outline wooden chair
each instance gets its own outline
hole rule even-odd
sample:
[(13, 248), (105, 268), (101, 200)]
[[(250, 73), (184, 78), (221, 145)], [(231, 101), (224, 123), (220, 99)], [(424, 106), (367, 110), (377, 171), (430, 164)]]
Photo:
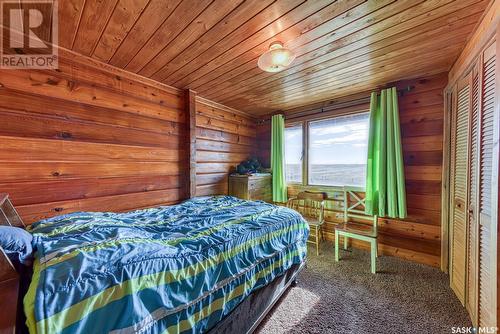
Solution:
[(319, 250), (320, 238), (323, 239), (323, 234), (321, 229), (324, 222), (324, 211), (325, 201), (327, 197), (326, 193), (320, 192), (300, 192), (296, 197), (288, 199), (287, 206), (299, 212), (309, 224), (310, 230), (310, 237), (308, 241), (316, 246), (316, 252), (319, 256)]
[[(347, 250), (348, 246), (348, 239), (350, 238), (368, 242), (370, 243), (371, 263), (371, 272), (376, 274), (376, 258), (378, 257), (377, 228), (378, 217), (366, 215), (364, 210), (365, 208), (365, 199), (360, 197), (353, 191), (344, 188), (344, 198), (343, 211), (344, 223), (340, 224), (335, 227), (335, 260), (339, 262), (339, 237), (344, 237), (344, 249)], [(370, 222), (370, 225), (353, 221), (353, 219)], [(351, 197), (354, 201), (354, 204), (351, 200)]]

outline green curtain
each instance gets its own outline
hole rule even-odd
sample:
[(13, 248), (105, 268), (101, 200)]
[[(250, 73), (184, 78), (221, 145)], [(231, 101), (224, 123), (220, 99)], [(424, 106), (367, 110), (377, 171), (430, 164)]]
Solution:
[(271, 158), (272, 180), (272, 186), (273, 202), (287, 202), (287, 190), (285, 178), (284, 137), (284, 119), (283, 115), (273, 115), (271, 121)]
[(370, 126), (369, 131), (366, 187), (366, 214), (377, 215), (382, 217), (405, 218), (407, 214), (403, 155), (402, 154), (397, 89), (393, 88), (381, 90), (380, 96), (375, 92), (371, 93), (370, 110)]

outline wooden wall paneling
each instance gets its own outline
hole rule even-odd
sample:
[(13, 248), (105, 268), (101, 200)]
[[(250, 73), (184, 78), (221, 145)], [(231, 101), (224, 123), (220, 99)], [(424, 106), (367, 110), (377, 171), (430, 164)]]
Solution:
[[(443, 92), (447, 82), (446, 72), (437, 75), (392, 83), (401, 91), (409, 86), (414, 88), (409, 92), (405, 92), (399, 97), (400, 113), (408, 208), (408, 216), (406, 220), (390, 219), (379, 219), (381, 236), (379, 250), (383, 254), (396, 256), (438, 267), (441, 262), (441, 195), (444, 116)], [(328, 103), (323, 103), (314, 107), (297, 108), (290, 113), (285, 111), (286, 122), (305, 121), (320, 117), (330, 117), (348, 112), (365, 111), (368, 106), (365, 100), (356, 95)], [(259, 156), (269, 157), (270, 143), (270, 123), (267, 117), (258, 124)], [(334, 223), (341, 221), (334, 209), (336, 201), (330, 201), (326, 209), (327, 222), (325, 226), (327, 240), (333, 238)], [(289, 185), (289, 196), (301, 190), (310, 189), (326, 192), (335, 197), (335, 191), (330, 187)], [(357, 105), (347, 103), (347, 101), (358, 99)], [(367, 247), (361, 243), (353, 243), (357, 247)], [(335, 110), (336, 103), (342, 107)], [(363, 97), (370, 96), (367, 91)]]
[(188, 149), (189, 171), (188, 183), (189, 195), (190, 198), (196, 197), (196, 187), (197, 185), (196, 180), (197, 151), (196, 124), (196, 93), (191, 90), (186, 90), (186, 103), (188, 118), (187, 126), (188, 130), (188, 141), (189, 145)]
[(5, 182), (3, 179), (0, 188), (7, 193), (18, 206), (57, 202), (62, 199), (67, 200), (76, 200), (86, 198), (96, 198), (108, 196), (119, 195), (125, 193), (140, 193), (144, 191), (155, 191), (165, 189), (183, 189), (185, 186), (185, 177), (177, 175), (148, 175), (144, 176), (135, 176), (100, 178), (98, 183), (95, 178), (78, 178), (74, 179), (23, 181), (22, 184), (18, 182)]
[(65, 201), (49, 202), (38, 204), (17, 206), (19, 214), (29, 223), (35, 222), (48, 217), (76, 211), (112, 211), (116, 212), (125, 211), (147, 207), (174, 204), (186, 198), (178, 189), (167, 189), (165, 190), (149, 191), (137, 193), (133, 193), (99, 197)]
[[(0, 89), (0, 108), (9, 112), (13, 117), (16, 115), (30, 115), (34, 119), (41, 117), (49, 117), (54, 120), (79, 122), (83, 124), (112, 125), (117, 128), (126, 129), (126, 128), (164, 135), (170, 133), (181, 133), (175, 122), (167, 120), (163, 120), (137, 115), (132, 123), (128, 113), (113, 109), (79, 103), (77, 102), (43, 96), (37, 96), (23, 92), (19, 92), (7, 89)], [(32, 103), (26, 104), (26, 99), (29, 99)], [(105, 133), (102, 138), (106, 138)], [(165, 142), (159, 140), (158, 143)]]
[(125, 104), (123, 100), (125, 94), (123, 91), (119, 92), (105, 87), (96, 88), (96, 83), (90, 84), (80, 81), (61, 78), (59, 72), (53, 71), (49, 74), (42, 73), (38, 71), (3, 71), (0, 79), (0, 83), (3, 88), (11, 89), (17, 91), (25, 91), (28, 86), (31, 94), (46, 96), (67, 100), (100, 107), (113, 109), (176, 122), (182, 122), (183, 113), (177, 109), (143, 100), (131, 96)]
[[(441, 237), (440, 229), (442, 166), (442, 159), (444, 124), (444, 105), (443, 90), (448, 82), (445, 73), (413, 80), (409, 80), (395, 83), (398, 89), (404, 89), (409, 86), (414, 88), (409, 92), (405, 92), (399, 97), (401, 130), (405, 168), (408, 213), (408, 217), (404, 221), (398, 220), (393, 223), (403, 226), (415, 224), (431, 227), (431, 231), (424, 232), (421, 226), (414, 234), (408, 233), (402, 236), (407, 237), (408, 247), (421, 254), (417, 258), (432, 262), (433, 266), (439, 266), (441, 251), (440, 247)], [(419, 238), (419, 234), (427, 237), (421, 242), (415, 242), (414, 239)], [(396, 233), (391, 238), (399, 238)]]
[(249, 115), (199, 97), (192, 90), (182, 91), (107, 65), (95, 60), (60, 49), (60, 67), (57, 71), (43, 70), (10, 71), (0, 69), (0, 169), (0, 189), (10, 194), (22, 217), (29, 223), (43, 218), (75, 211), (87, 210), (122, 211), (178, 202), (188, 197), (215, 194), (227, 194), (227, 173), (241, 161), (254, 155), (256, 144), (256, 120)]
[[(71, 140), (60, 140), (65, 138), (50, 139), (30, 138), (14, 136), (0, 136), (0, 150), (2, 150), (2, 158), (6, 160), (15, 161), (60, 161), (62, 157), (71, 156), (71, 161), (89, 162), (89, 163), (97, 161), (106, 162), (128, 161), (129, 162), (175, 162), (184, 160), (188, 150), (168, 148), (168, 145), (158, 146), (134, 146), (126, 143), (114, 144), (81, 141), (77, 138), (70, 136), (66, 138)], [(160, 137), (159, 139), (166, 139), (169, 137)], [(154, 143), (160, 145), (162, 143)]]
[[(146, 77), (139, 76), (135, 73), (129, 72), (108, 64), (96, 59), (83, 56), (73, 51), (61, 48), (59, 50), (61, 57), (58, 72), (62, 74), (67, 73), (72, 78), (73, 73), (71, 72), (80, 69), (84, 69), (78, 72), (78, 78), (83, 81), (92, 83), (98, 81), (107, 88), (118, 89), (124, 92), (128, 92), (135, 96), (158, 103), (164, 102), (164, 104), (175, 103), (183, 103), (183, 99), (168, 98), (168, 94), (180, 96), (183, 96), (184, 90), (169, 86)], [(93, 71), (88, 71), (89, 67)]]
[(6, 111), (3, 107), (0, 111), (3, 121), (0, 125), (1, 133), (7, 136), (16, 136), (21, 132), (23, 137), (74, 140), (85, 142), (119, 144), (138, 146), (161, 147), (179, 150), (178, 145), (181, 140), (178, 136), (183, 136), (185, 132), (170, 135), (151, 131), (147, 131), (125, 127), (118, 127), (100, 124), (94, 124), (86, 122), (62, 120), (62, 119), (49, 116), (42, 116), (12, 111)]
[(270, 167), (271, 142), (270, 121), (266, 122), (260, 121), (257, 126), (257, 156), (264, 166)]
[[(1, 70), (0, 105), (0, 114), (2, 118), (0, 125), (0, 158), (1, 164), (0, 189), (10, 194), (21, 215), (28, 223), (51, 216), (81, 210), (123, 211), (140, 207), (174, 203), (185, 198), (184, 177), (181, 166), (185, 164), (186, 150), (183, 145), (186, 131), (180, 125), (183, 101), (164, 105), (145, 96), (146, 90), (171, 101), (182, 98), (174, 89), (162, 89), (160, 85), (149, 85), (149, 81), (132, 77), (125, 72), (118, 76), (116, 70), (109, 70), (104, 66), (96, 66), (93, 60), (86, 63), (81, 57), (72, 57), (76, 64), (71, 67), (67, 52), (61, 52), (63, 66), (61, 72), (28, 70), (22, 71)], [(100, 93), (105, 103), (100, 103), (99, 98), (84, 98), (87, 88)], [(128, 109), (132, 104), (147, 112)], [(101, 79), (91, 83), (93, 77)], [(116, 98), (108, 99), (109, 93)], [(63, 89), (62, 82), (68, 85)]]
[(257, 147), (257, 137), (256, 120), (248, 115), (197, 96), (196, 104), (196, 179), (198, 183), (196, 189), (197, 196), (228, 194), (228, 174), (241, 162), (255, 155)]
[(36, 180), (60, 180), (84, 178), (128, 177), (143, 176), (180, 175), (182, 162), (147, 162), (149, 161), (135, 162), (122, 161), (116, 162), (85, 162), (71, 161), (69, 156), (56, 162), (38, 161), (35, 163), (32, 161), (25, 161), (21, 162), (13, 161), (0, 165), (0, 171), (2, 175), (2, 180), (6, 182), (16, 182)]

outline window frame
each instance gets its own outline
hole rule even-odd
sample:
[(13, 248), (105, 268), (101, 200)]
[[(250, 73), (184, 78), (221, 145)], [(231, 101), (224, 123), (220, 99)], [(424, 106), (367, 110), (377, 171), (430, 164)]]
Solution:
[(297, 186), (308, 187), (322, 189), (340, 189), (344, 187), (358, 191), (365, 192), (366, 187), (346, 185), (330, 185), (310, 184), (309, 181), (309, 136), (310, 138), (309, 129), (309, 124), (313, 122), (333, 119), (346, 116), (351, 116), (370, 112), (370, 109), (362, 108), (355, 111), (341, 112), (326, 116), (312, 117), (306, 119), (295, 121), (293, 120), (287, 121), (285, 117), (285, 129), (288, 128), (300, 126), (302, 127), (302, 182), (287, 182), (288, 185)]
[(308, 137), (308, 133), (306, 134), (305, 130), (304, 121), (294, 122), (286, 122), (285, 120), (285, 131), (287, 127), (288, 128), (301, 127), (302, 129), (302, 154), (301, 152), (302, 157), (301, 162), (302, 160), (302, 180), (303, 181), (299, 182), (294, 181), (290, 182), (287, 181), (287, 184), (294, 185), (303, 185), (307, 183), (307, 179), (304, 178), (306, 173), (306, 167), (304, 163), (307, 161), (307, 151), (306, 146), (307, 140), (304, 138)]

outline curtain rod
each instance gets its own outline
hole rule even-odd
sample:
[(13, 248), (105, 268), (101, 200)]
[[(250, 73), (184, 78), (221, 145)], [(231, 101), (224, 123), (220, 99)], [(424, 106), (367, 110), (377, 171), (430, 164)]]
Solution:
[[(319, 108), (315, 108), (291, 114), (287, 117), (286, 113), (282, 113), (284, 114), (286, 120), (292, 120), (297, 118), (301, 118), (305, 116), (313, 116), (322, 114), (322, 113), (338, 109), (340, 109), (357, 105), (370, 102), (370, 96), (362, 98), (354, 99), (350, 101), (342, 102)], [(415, 88), (415, 86), (410, 85), (404, 88), (397, 89), (398, 97), (404, 96), (405, 93), (409, 92)], [(271, 121), (270, 117), (269, 119), (262, 119), (258, 124), (263, 124)], [(278, 112), (271, 115), (280, 114)], [(376, 94), (380, 96), (380, 93)]]

